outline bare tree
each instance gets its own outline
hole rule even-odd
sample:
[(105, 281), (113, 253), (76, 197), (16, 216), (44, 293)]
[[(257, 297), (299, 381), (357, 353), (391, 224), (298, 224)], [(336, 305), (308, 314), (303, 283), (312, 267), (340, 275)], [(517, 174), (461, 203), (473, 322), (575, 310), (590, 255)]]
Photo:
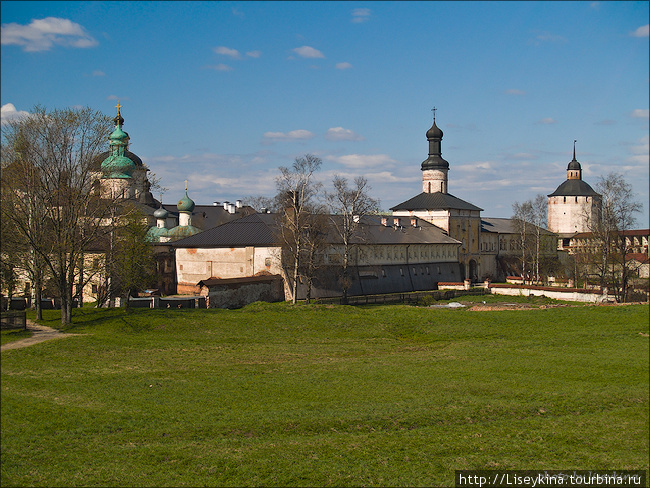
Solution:
[(278, 210), (277, 205), (277, 198), (272, 198), (264, 196), (258, 195), (251, 195), (242, 199), (244, 204), (249, 206), (253, 208), (258, 212), (262, 212), (263, 208), (271, 212), (275, 212)]
[(362, 217), (372, 213), (376, 213), (379, 209), (379, 201), (372, 198), (368, 193), (371, 188), (364, 177), (356, 177), (351, 187), (346, 178), (336, 175), (333, 180), (334, 191), (327, 194), (327, 202), (333, 215), (331, 221), (334, 228), (343, 245), (342, 268), (342, 279), (343, 303), (347, 304), (348, 293), (351, 283), (349, 272), (351, 250), (355, 244), (353, 239), (357, 236)]
[[(110, 228), (106, 224), (114, 213), (115, 201), (102, 199), (93, 186), (94, 177), (93, 160), (101, 153), (110, 129), (111, 119), (89, 108), (52, 110), (37, 106), (29, 116), (9, 123), (3, 127), (2, 167), (17, 163), (25, 171), (12, 173), (11, 178), (4, 181), (3, 197), (9, 198), (12, 211), (9, 216), (28, 242), (30, 247), (52, 274), (57, 283), (61, 302), (61, 322), (65, 325), (71, 322), (73, 289), (78, 264), (86, 247), (100, 238)], [(37, 225), (31, 223), (36, 219)]]
[(318, 271), (324, 264), (323, 253), (328, 244), (327, 239), (329, 224), (326, 214), (324, 215), (323, 209), (319, 208), (309, 216), (307, 224), (304, 228), (303, 237), (303, 249), (300, 259), (300, 273), (305, 277), (306, 281), (305, 292), (306, 290), (306, 303), (310, 303), (314, 280)]
[(540, 280), (540, 262), (542, 251), (544, 229), (547, 227), (547, 197), (542, 194), (537, 194), (535, 198), (530, 201), (535, 246), (534, 257), (535, 271), (534, 273), (536, 282)]
[(320, 183), (314, 181), (314, 173), (320, 169), (322, 162), (319, 157), (309, 154), (296, 158), (291, 168), (279, 167), (280, 173), (276, 180), (276, 185), (278, 193), (276, 198), (279, 218), (277, 236), (281, 249), (282, 266), (290, 276), (291, 283), (292, 303), (297, 303), (299, 272), (304, 254), (306, 239), (313, 221), (311, 217), (318, 206), (316, 202), (318, 193), (321, 187)]
[(115, 252), (112, 260), (114, 267), (111, 271), (112, 278), (116, 281), (115, 288), (125, 300), (125, 306), (129, 308), (129, 298), (150, 284), (154, 280), (155, 260), (152, 247), (146, 240), (148, 228), (145, 215), (131, 204), (127, 204), (127, 208), (122, 210), (116, 238)]
[(512, 204), (513, 212), (512, 220), (514, 228), (519, 237), (519, 241), (518, 245), (520, 253), (522, 279), (526, 282), (526, 277), (531, 274), (530, 268), (531, 264), (529, 259), (533, 233), (532, 222), (534, 219), (533, 203), (530, 200), (522, 203), (516, 202)]
[(632, 270), (628, 258), (633, 246), (626, 234), (637, 224), (635, 214), (641, 211), (642, 205), (634, 199), (634, 194), (631, 186), (626, 182), (621, 174), (612, 172), (605, 177), (601, 176), (595, 188), (602, 196), (602, 209), (598, 219), (587, 220), (587, 224), (592, 234), (594, 252), (599, 252), (599, 258), (595, 266), (602, 286), (611, 286), (617, 302), (625, 302), (627, 298), (628, 287)]

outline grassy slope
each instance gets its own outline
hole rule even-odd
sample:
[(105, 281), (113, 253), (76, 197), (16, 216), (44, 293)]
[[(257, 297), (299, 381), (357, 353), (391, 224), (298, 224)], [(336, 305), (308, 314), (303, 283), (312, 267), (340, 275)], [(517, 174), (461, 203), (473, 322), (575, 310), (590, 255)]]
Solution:
[(79, 310), (70, 332), (85, 334), (2, 353), (2, 485), (75, 486), (322, 485), (453, 485), (454, 469), (508, 468), (531, 469), (648, 469), (648, 306), (584, 307), (518, 311), (482, 312), (391, 306), (364, 308), (254, 304), (239, 311), (209, 310)]

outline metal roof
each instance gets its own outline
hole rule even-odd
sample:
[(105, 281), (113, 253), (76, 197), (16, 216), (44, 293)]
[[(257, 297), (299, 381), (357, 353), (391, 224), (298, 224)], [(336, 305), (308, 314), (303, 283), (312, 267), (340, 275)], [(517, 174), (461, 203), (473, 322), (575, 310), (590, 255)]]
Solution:
[(483, 209), (447, 193), (438, 192), (432, 193), (423, 192), (416, 196), (391, 208), (392, 211), (399, 210), (426, 210), (449, 209), (471, 210), (482, 211)]
[(568, 179), (560, 185), (552, 194), (548, 195), (549, 197), (556, 196), (599, 196), (599, 194), (593, 190), (591, 186), (584, 181), (579, 179)]
[[(253, 246), (261, 247), (278, 245), (276, 235), (279, 224), (280, 214), (262, 214), (256, 213), (205, 231), (190, 237), (173, 242), (173, 247), (190, 248), (240, 247)], [(382, 225), (380, 216), (366, 216), (361, 219), (360, 225), (352, 240), (352, 244), (381, 244), (386, 245), (409, 244), (461, 244), (459, 241), (450, 237), (438, 227), (421, 219), (416, 219), (416, 226), (411, 225), (411, 219), (407, 217), (400, 217), (400, 226), (392, 225), (396, 217), (386, 217), (388, 225)], [(339, 215), (329, 215), (327, 220), (329, 227), (326, 238), (327, 243), (334, 245), (342, 244), (342, 239), (336, 231), (336, 226), (341, 224), (343, 217)]]
[[(490, 218), (486, 217), (481, 219), (481, 232), (489, 232), (501, 234), (517, 234), (515, 223), (513, 219), (503, 218)], [(542, 234), (552, 235), (553, 233), (544, 228), (540, 228)], [(532, 226), (534, 224), (528, 224)]]

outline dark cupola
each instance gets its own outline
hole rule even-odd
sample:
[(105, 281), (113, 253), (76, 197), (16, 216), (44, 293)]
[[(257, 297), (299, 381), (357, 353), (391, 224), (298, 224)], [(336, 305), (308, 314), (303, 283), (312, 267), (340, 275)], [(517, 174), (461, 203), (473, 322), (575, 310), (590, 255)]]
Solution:
[(576, 154), (575, 145), (577, 141), (574, 139), (573, 155), (573, 159), (569, 163), (567, 169), (567, 180), (582, 180), (582, 172), (580, 163), (576, 159)]
[(433, 110), (433, 123), (430, 129), (426, 132), (426, 136), (429, 143), (429, 151), (428, 158), (422, 162), (421, 167), (423, 174), (423, 192), (428, 193), (437, 193), (435, 192), (447, 193), (447, 175), (449, 168), (449, 163), (441, 157), (441, 142), (443, 135), (443, 131), (436, 125), (435, 114), (435, 107)]

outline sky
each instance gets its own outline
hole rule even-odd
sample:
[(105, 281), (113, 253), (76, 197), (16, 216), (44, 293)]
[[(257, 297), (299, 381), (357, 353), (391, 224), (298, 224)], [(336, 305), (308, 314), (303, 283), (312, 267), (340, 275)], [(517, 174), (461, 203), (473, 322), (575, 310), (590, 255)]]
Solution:
[(649, 2), (456, 2), (354, 2), (101, 2), (1, 1), (0, 97), (3, 123), (40, 105), (49, 109), (87, 106), (114, 117), (119, 99), (131, 148), (160, 180), (165, 204), (182, 198), (187, 179), (188, 195), (199, 205), (275, 194), (277, 170), (309, 152), (323, 159), (317, 178), (328, 188), (334, 175), (366, 178), (384, 211), (422, 192), (421, 164), (428, 156), (426, 133), (434, 121), (443, 130), (442, 155), (450, 164), (448, 193), (483, 208), (482, 217), (511, 217), (513, 203), (552, 193), (564, 180), (575, 142), (584, 180), (594, 188), (600, 177), (621, 172), (643, 207), (637, 228), (649, 227)]

